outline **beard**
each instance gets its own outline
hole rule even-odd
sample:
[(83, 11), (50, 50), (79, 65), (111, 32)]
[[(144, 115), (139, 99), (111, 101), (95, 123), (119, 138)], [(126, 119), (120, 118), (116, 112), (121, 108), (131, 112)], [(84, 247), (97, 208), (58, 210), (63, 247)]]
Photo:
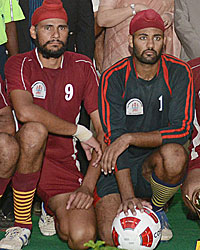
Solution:
[[(43, 45), (40, 44), (37, 33), (36, 35), (36, 39), (34, 40), (36, 47), (37, 47), (39, 52), (41, 53), (43, 57), (47, 59), (52, 58), (58, 58), (63, 55), (66, 50), (67, 44), (67, 42), (65, 43), (61, 41), (56, 39), (52, 40), (51, 40), (47, 42)], [(55, 41), (63, 45), (62, 46), (60, 49), (56, 50), (57, 51), (47, 49), (47, 45), (53, 42), (55, 42)]]
[[(134, 44), (133, 45), (133, 54), (137, 59), (140, 62), (146, 64), (150, 64), (152, 65), (156, 63), (161, 57), (163, 51), (163, 47), (158, 53), (153, 49), (149, 49), (145, 50), (140, 54)], [(154, 56), (145, 56), (145, 53), (148, 51), (150, 51), (154, 53)]]

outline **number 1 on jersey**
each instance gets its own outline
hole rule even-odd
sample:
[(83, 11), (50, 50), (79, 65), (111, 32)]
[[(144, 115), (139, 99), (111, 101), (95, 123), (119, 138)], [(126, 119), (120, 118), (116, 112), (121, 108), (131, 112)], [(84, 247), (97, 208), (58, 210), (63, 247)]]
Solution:
[(162, 95), (157, 99), (159, 99), (160, 105), (159, 111), (162, 111), (163, 109), (163, 96)]

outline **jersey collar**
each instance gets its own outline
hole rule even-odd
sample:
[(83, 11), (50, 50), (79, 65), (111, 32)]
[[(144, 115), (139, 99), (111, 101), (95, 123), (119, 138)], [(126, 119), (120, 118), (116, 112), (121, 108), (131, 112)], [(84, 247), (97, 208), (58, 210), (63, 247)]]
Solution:
[[(38, 48), (35, 48), (35, 52), (36, 56), (41, 68), (43, 69), (44, 67), (41, 61), (40, 60), (38, 52)], [(60, 66), (61, 70), (63, 68), (64, 56), (63, 54), (62, 57)]]

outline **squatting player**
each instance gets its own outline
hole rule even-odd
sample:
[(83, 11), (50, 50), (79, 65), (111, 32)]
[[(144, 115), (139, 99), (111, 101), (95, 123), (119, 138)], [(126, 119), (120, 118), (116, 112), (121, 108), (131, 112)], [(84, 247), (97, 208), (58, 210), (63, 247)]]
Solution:
[(164, 43), (164, 23), (159, 14), (149, 9), (137, 13), (133, 18), (130, 24), (129, 46), (132, 50), (132, 56), (119, 61), (104, 72), (101, 77), (99, 89), (99, 112), (105, 135), (105, 141), (108, 145), (103, 155), (101, 162), (102, 174), (97, 185), (97, 199), (96, 208), (98, 224), (101, 239), (112, 246), (111, 229), (111, 224), (115, 216), (122, 209), (126, 212), (130, 208), (134, 214), (136, 205), (141, 210), (144, 204), (150, 206), (143, 198), (151, 198), (151, 206), (160, 218), (162, 227), (162, 241), (170, 240), (173, 236), (166, 217), (163, 207), (179, 188), (183, 181), (186, 170), (188, 156), (183, 146), (190, 136), (192, 128), (194, 97), (193, 81), (191, 70), (187, 64), (173, 56), (162, 54)]
[[(44, 201), (46, 206), (56, 219), (57, 231), (62, 240), (67, 241), (70, 248), (78, 250), (87, 248), (82, 245), (89, 240), (95, 240), (96, 232), (96, 223), (94, 210), (92, 206), (93, 198), (93, 191), (96, 181), (93, 175), (97, 170), (92, 166), (100, 160), (101, 154), (100, 144), (92, 137), (92, 133), (84, 127), (77, 124), (80, 111), (81, 102), (84, 101), (84, 105), (91, 118), (98, 136), (102, 131), (98, 110), (98, 79), (90, 59), (82, 55), (70, 52), (65, 52), (67, 38), (68, 34), (67, 15), (60, 0), (45, 0), (40, 8), (36, 9), (32, 17), (32, 25), (30, 29), (31, 37), (36, 41), (36, 49), (27, 53), (14, 56), (8, 62), (5, 69), (8, 91), (18, 120), (23, 124), (22, 129), (28, 122), (39, 124), (43, 129), (41, 136), (46, 132), (48, 136), (47, 141), (43, 142), (43, 149), (46, 145), (44, 156), (37, 160), (41, 164), (43, 159), (42, 169), (38, 189), (38, 193)], [(0, 243), (0, 248), (20, 250), (28, 241), (32, 224), (29, 216), (29, 221), (24, 220), (23, 214), (27, 205), (31, 208), (31, 198), (24, 204), (19, 204), (17, 197), (14, 197), (15, 203), (15, 217), (19, 227), (27, 229), (23, 235), (23, 242), (20, 234), (15, 234), (15, 228), (12, 228), (6, 236)], [(79, 168), (76, 156), (76, 137), (80, 140), (89, 160), (91, 159), (91, 153), (90, 149), (94, 148), (96, 152), (96, 156), (84, 179), (78, 168)], [(26, 185), (33, 184), (28, 191), (19, 193), (20, 196), (24, 195), (32, 194), (37, 184), (40, 172), (40, 166), (33, 170), (36, 177), (30, 175)], [(35, 132), (33, 127), (27, 135), (31, 141)], [(23, 160), (28, 162), (32, 160), (35, 165), (35, 159), (24, 158)], [(18, 249), (15, 244), (19, 245)]]
[[(195, 193), (195, 191), (200, 191), (200, 58), (196, 58), (188, 62), (191, 67), (193, 73), (195, 89), (195, 115), (194, 117), (192, 139), (189, 149), (190, 151), (188, 169), (187, 175), (185, 180), (181, 188), (182, 192), (183, 199), (185, 203), (191, 210), (191, 211), (195, 212), (195, 211), (186, 197), (186, 195), (188, 196), (190, 200), (194, 202), (193, 197), (193, 193)], [(192, 215), (191, 213), (191, 217), (196, 218)]]

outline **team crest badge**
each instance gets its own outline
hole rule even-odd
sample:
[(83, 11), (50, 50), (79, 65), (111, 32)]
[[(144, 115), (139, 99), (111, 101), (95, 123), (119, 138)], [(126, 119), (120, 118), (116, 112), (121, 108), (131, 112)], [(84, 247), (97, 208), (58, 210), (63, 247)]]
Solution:
[(132, 98), (134, 99), (131, 99), (127, 102), (126, 107), (126, 115), (142, 115), (144, 114), (143, 109), (143, 103), (141, 102), (142, 101), (136, 98)]
[(43, 99), (45, 99), (46, 95), (46, 88), (45, 84), (41, 81), (36, 81), (32, 86), (32, 91), (33, 97)]

